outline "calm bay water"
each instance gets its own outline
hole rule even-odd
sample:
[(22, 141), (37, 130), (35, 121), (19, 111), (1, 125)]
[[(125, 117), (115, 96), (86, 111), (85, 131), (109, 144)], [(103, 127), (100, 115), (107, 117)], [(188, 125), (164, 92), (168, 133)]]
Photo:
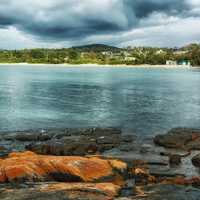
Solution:
[(196, 69), (172, 69), (150, 68), (100, 68), (74, 67), (67, 67), (45, 66), (0, 66), (0, 132), (7, 131), (23, 130), (43, 128), (84, 127), (120, 127), (128, 132), (132, 131), (141, 135), (150, 135), (159, 133), (163, 133), (171, 128), (180, 126), (200, 128), (200, 70)]

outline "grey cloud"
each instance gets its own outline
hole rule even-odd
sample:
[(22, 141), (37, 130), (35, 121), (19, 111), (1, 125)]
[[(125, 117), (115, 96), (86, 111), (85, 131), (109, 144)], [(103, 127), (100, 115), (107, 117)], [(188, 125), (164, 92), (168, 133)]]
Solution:
[(189, 9), (190, 5), (184, 0), (163, 0), (165, 1), (157, 0), (135, 0), (131, 2), (132, 1), (127, 0), (127, 4), (132, 7), (133, 11), (138, 18), (141, 18), (148, 17), (151, 13), (156, 12), (161, 12), (172, 15), (180, 15), (184, 13)]
[[(105, 34), (113, 34), (130, 30), (136, 28), (140, 25), (140, 21), (148, 18), (152, 14), (156, 12), (165, 14), (171, 16), (176, 16), (181, 17), (188, 16), (193, 16), (193, 9), (188, 0), (112, 0), (101, 0), (103, 1), (95, 0), (53, 0), (18, 0), (20, 1), (12, 0), (1, 0), (0, 7), (0, 27), (4, 27), (13, 26), (20, 30), (44, 40), (53, 40), (58, 41), (84, 39), (88, 38), (89, 36)], [(156, 23), (156, 18), (153, 24), (154, 26)]]

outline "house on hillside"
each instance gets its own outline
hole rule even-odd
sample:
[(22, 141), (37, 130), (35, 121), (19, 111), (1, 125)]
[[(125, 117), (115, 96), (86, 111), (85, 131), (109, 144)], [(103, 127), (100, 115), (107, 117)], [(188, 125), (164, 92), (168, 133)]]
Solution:
[(182, 66), (191, 66), (191, 62), (190, 61), (185, 59), (186, 60), (173, 61), (175, 60), (168, 60), (166, 61), (166, 65), (170, 65), (173, 66), (177, 65)]
[(156, 51), (156, 54), (162, 54), (166, 53), (164, 50), (160, 49)]
[(134, 61), (136, 61), (136, 58), (132, 56), (128, 56), (124, 57), (124, 60), (129, 62)]
[(177, 65), (177, 61), (171, 60), (167, 60), (166, 63), (166, 65)]
[(131, 53), (127, 51), (121, 51), (121, 55), (123, 55), (125, 57), (130, 57), (131, 55)]
[(100, 53), (103, 55), (108, 56), (110, 57), (113, 56), (113, 52), (111, 51), (104, 51)]

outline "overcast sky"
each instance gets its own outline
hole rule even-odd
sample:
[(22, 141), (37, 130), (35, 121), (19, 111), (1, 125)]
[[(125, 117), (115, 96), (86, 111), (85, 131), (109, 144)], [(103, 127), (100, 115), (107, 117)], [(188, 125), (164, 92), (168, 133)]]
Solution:
[(56, 47), (67, 47), (77, 45), (96, 43), (101, 43), (113, 45), (121, 47), (129, 46), (166, 46), (170, 47), (179, 46), (194, 42), (200, 42), (200, 0), (0, 0), (0, 48), (7, 49), (32, 48), (39, 47), (46, 47), (51, 48)]

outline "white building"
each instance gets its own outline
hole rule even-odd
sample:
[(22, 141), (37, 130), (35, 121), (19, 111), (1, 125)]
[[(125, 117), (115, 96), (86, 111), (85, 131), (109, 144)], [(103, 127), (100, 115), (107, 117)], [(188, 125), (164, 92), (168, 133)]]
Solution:
[(105, 51), (100, 53), (103, 55), (108, 56), (112, 56), (113, 54), (113, 52), (109, 51)]
[(166, 65), (177, 65), (177, 61), (169, 60), (167, 60), (166, 63)]
[(123, 59), (126, 61), (135, 61), (136, 59), (136, 58), (132, 56), (128, 56)]

